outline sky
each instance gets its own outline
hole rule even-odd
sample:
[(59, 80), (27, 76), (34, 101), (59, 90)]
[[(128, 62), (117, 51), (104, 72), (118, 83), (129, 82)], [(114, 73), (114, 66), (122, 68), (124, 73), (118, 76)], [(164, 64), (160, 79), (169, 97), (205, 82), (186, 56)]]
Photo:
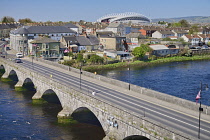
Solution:
[(108, 14), (116, 13), (133, 12), (141, 14), (152, 19), (159, 18), (172, 18), (176, 17), (197, 16), (210, 16), (210, 0), (0, 0), (0, 20), (5, 16), (9, 16), (14, 18), (17, 22), (20, 19), (29, 18), (33, 21), (40, 22), (51, 21), (55, 22), (56, 21), (62, 21), (66, 22), (71, 21), (76, 21), (83, 20), (93, 22), (99, 18)]

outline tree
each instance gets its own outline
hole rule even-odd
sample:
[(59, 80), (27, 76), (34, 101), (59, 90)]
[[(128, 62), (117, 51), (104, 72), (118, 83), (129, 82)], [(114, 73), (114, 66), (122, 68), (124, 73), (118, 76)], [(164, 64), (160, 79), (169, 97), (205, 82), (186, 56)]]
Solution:
[(101, 57), (97, 55), (92, 55), (89, 60), (89, 62), (96, 64), (102, 64), (104, 62), (104, 58)]
[(78, 62), (82, 62), (83, 60), (83, 54), (79, 53), (77, 56), (77, 60)]
[(15, 21), (13, 17), (5, 16), (1, 19), (2, 24), (3, 23), (14, 23)]
[(143, 47), (136, 47), (133, 51), (132, 53), (135, 57), (140, 58), (142, 58), (145, 54), (146, 52)]
[(183, 19), (184, 20), (180, 20), (179, 22), (181, 25), (181, 27), (189, 27), (190, 25), (187, 20)]
[(194, 25), (190, 28), (189, 33), (190, 34), (197, 34), (198, 30), (198, 26), (196, 25)]
[(28, 23), (32, 23), (33, 22), (30, 18), (26, 18), (24, 19), (20, 19), (17, 21), (23, 24)]

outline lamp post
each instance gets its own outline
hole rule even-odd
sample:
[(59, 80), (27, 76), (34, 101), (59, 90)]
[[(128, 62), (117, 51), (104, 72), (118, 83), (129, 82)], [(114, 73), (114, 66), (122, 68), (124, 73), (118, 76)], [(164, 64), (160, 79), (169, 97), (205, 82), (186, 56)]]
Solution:
[(82, 69), (83, 63), (85, 63), (85, 60), (82, 60), (80, 64), (80, 91), (81, 89), (81, 81)]
[(198, 135), (198, 139), (200, 139), (200, 124), (201, 112), (203, 112), (203, 108), (201, 106), (201, 100), (202, 96), (201, 95), (203, 87), (204, 85), (205, 87), (205, 89), (208, 90), (208, 84), (202, 84), (202, 83), (201, 81), (200, 88), (200, 100), (199, 113), (199, 126)]
[(129, 60), (129, 69), (128, 67), (129, 73), (129, 91), (130, 89), (130, 57)]
[(81, 89), (81, 78), (82, 70), (81, 72), (82, 68), (82, 64), (80, 64), (80, 91)]

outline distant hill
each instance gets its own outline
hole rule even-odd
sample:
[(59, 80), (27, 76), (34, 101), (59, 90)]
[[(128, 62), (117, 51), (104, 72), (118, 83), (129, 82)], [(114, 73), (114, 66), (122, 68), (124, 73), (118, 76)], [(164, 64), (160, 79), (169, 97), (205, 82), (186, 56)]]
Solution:
[(156, 22), (160, 21), (171, 22), (169, 23), (174, 22), (178, 22), (183, 19), (187, 20), (189, 23), (210, 23), (210, 16), (190, 16), (188, 17), (184, 17), (170, 18), (164, 18), (152, 19), (152, 22)]

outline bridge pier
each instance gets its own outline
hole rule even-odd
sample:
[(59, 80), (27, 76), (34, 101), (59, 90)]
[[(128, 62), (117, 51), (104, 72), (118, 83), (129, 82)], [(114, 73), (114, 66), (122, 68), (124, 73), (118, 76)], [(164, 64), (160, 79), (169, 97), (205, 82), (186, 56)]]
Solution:
[(67, 108), (63, 108), (58, 114), (57, 117), (60, 118), (70, 118), (72, 113), (74, 112), (72, 111), (71, 110)]
[(41, 99), (42, 97), (42, 95), (40, 91), (38, 91), (33, 95), (32, 99)]
[(9, 74), (5, 72), (2, 76), (2, 77), (0, 78), (5, 79), (9, 77)]
[(23, 82), (19, 80), (16, 84), (15, 87), (15, 88), (18, 87), (22, 87), (23, 86)]

